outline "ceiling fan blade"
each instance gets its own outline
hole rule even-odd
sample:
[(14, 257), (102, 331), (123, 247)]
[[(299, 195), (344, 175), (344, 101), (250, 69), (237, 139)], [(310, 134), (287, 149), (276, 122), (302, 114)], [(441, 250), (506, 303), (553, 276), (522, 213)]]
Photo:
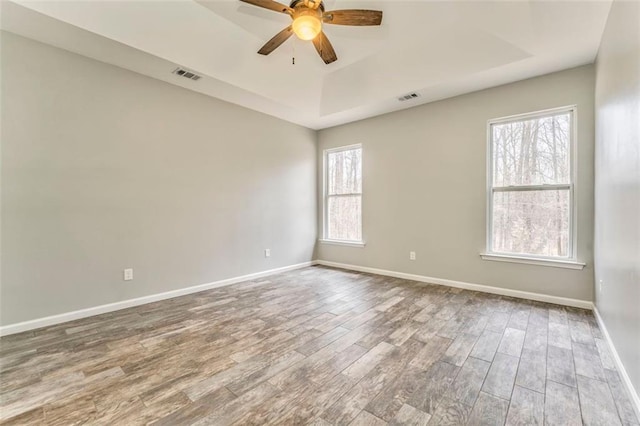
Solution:
[(316, 49), (320, 56), (327, 65), (337, 60), (337, 55), (330, 42), (323, 31), (322, 31), (313, 39), (313, 43)]
[(240, 0), (240, 1), (260, 7), (272, 10), (281, 13), (292, 14), (293, 10), (288, 6), (277, 2), (272, 0)]
[(268, 55), (288, 39), (293, 33), (292, 27), (291, 25), (286, 28), (277, 34), (264, 45), (257, 53), (264, 55)]
[(352, 10), (337, 10), (325, 12), (323, 15), (323, 23), (340, 25), (359, 26), (376, 26), (381, 24), (383, 13), (382, 11), (370, 10), (350, 9)]

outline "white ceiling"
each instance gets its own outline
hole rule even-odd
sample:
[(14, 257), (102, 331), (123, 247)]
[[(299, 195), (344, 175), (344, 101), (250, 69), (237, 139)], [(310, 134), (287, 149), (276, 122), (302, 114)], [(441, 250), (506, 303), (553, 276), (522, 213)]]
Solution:
[[(593, 62), (595, 58), (610, 6), (610, 1), (402, 1), (326, 0), (326, 9), (368, 8), (384, 11), (383, 24), (379, 27), (346, 27), (325, 25), (324, 29), (338, 55), (338, 61), (327, 66), (323, 63), (310, 42), (303, 42), (293, 37), (267, 57), (255, 53), (274, 34), (291, 23), (288, 16), (250, 6), (237, 0), (117, 1), (49, 1), (2, 2), (2, 29), (78, 53), (315, 129), (324, 128), (432, 101)], [(177, 65), (193, 70), (204, 76), (200, 81), (192, 81), (170, 74)], [(396, 97), (409, 92), (418, 92), (422, 97), (401, 104)]]

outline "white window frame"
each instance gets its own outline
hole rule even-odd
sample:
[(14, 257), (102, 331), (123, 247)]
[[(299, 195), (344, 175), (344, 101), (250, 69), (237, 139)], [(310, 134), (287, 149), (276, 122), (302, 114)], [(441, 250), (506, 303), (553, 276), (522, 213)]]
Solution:
[[(576, 164), (577, 114), (577, 105), (571, 105), (562, 107), (492, 119), (487, 121), (487, 191), (486, 234), (486, 252), (480, 254), (483, 260), (487, 260), (528, 264), (576, 269), (581, 269), (586, 265), (577, 260), (577, 220), (576, 197), (576, 183), (577, 171)], [(494, 125), (542, 118), (566, 113), (570, 113), (571, 129), (569, 152), (570, 182), (566, 184), (516, 185), (498, 187), (493, 185), (493, 134), (492, 129)], [(493, 252), (493, 245), (493, 196), (495, 192), (518, 191), (554, 190), (569, 190), (569, 218), (570, 222), (569, 229), (569, 244), (568, 253), (566, 257), (554, 256), (543, 256), (502, 252)]]
[(330, 196), (328, 193), (328, 181), (329, 177), (328, 168), (328, 154), (356, 149), (361, 149), (361, 166), (363, 166), (364, 160), (364, 152), (362, 144), (354, 144), (350, 145), (327, 149), (323, 150), (323, 190), (322, 229), (323, 227), (322, 237), (319, 241), (324, 244), (328, 244), (355, 247), (365, 247), (364, 236), (364, 229), (362, 217), (363, 188), (360, 193), (356, 193), (344, 194), (347, 195), (360, 195), (361, 199), (361, 218), (360, 222), (361, 226), (361, 235), (363, 239), (360, 241), (328, 239), (328, 201), (329, 197), (338, 197), (341, 195), (334, 195)]

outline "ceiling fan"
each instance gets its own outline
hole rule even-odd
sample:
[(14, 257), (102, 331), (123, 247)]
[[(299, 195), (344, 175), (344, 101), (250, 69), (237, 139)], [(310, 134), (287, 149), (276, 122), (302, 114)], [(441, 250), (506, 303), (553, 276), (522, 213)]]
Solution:
[(323, 23), (328, 24), (354, 26), (376, 26), (381, 24), (383, 11), (357, 9), (326, 11), (322, 0), (293, 0), (288, 6), (272, 0), (240, 0), (246, 3), (289, 15), (293, 20), (292, 24), (277, 34), (258, 51), (259, 54), (268, 55), (282, 44), (295, 33), (297, 37), (303, 40), (311, 40), (325, 64), (329, 64), (337, 60), (337, 56), (331, 44), (322, 29)]

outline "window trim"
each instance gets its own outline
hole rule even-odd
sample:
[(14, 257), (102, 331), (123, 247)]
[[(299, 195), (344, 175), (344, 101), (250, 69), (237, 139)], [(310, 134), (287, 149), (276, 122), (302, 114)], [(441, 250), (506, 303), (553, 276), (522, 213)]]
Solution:
[[(568, 267), (572, 269), (581, 269), (586, 265), (577, 260), (577, 173), (577, 141), (578, 117), (577, 104), (565, 106), (487, 120), (486, 137), (487, 148), (486, 175), (486, 239), (485, 252), (480, 254), (483, 260), (492, 260), (548, 266)], [(493, 188), (493, 138), (492, 126), (498, 124), (504, 124), (526, 120), (543, 118), (569, 112), (571, 119), (571, 132), (569, 144), (569, 168), (570, 184), (562, 184), (524, 185), (516, 188), (501, 187)], [(551, 190), (554, 189), (569, 189), (569, 217), (571, 222), (569, 228), (569, 240), (568, 255), (563, 257), (555, 256), (540, 256), (529, 254), (525, 254), (493, 251), (493, 226), (493, 192), (544, 190)]]
[[(361, 166), (364, 162), (364, 151), (361, 143), (357, 143), (323, 150), (323, 169), (323, 186), (322, 229), (322, 236), (319, 240), (320, 243), (354, 247), (359, 247), (361, 248), (365, 246), (364, 235), (364, 228), (362, 220), (362, 210), (361, 211), (361, 233), (362, 239), (359, 241), (353, 240), (340, 240), (328, 238), (328, 169), (328, 154), (351, 150), (360, 148), (361, 152)], [(359, 194), (361, 198), (361, 208), (362, 208), (363, 192), (363, 187)], [(358, 195), (358, 193), (348, 194), (349, 196)], [(362, 184), (364, 184), (364, 180), (362, 178)]]
[(327, 239), (319, 239), (318, 241), (322, 244), (353, 247), (358, 247), (363, 248), (367, 244), (363, 241), (358, 241)]
[(567, 260), (563, 258), (537, 258), (533, 257), (512, 255), (488, 253), (481, 253), (480, 255), (483, 260), (525, 264), (544, 266), (561, 268), (582, 270), (585, 266), (585, 263), (572, 260)]

